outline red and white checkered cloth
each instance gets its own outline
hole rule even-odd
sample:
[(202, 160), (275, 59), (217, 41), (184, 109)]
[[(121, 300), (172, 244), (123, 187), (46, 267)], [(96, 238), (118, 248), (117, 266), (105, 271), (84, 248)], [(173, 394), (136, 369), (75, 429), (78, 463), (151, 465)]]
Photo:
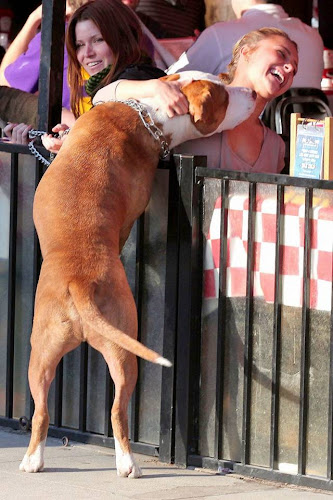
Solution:
[[(282, 250), (280, 272), (282, 277), (281, 290), (281, 303), (289, 306), (300, 307), (302, 302), (304, 243), (304, 204), (289, 202), (284, 204), (284, 212), (282, 216)], [(311, 265), (310, 286), (310, 308), (331, 311), (333, 240), (333, 207), (318, 206), (312, 209)], [(276, 204), (276, 199), (269, 198), (257, 202), (256, 211), (253, 273), (254, 297), (264, 297), (268, 303), (274, 302)], [(246, 289), (247, 240), (248, 222), (248, 197), (239, 195), (235, 195), (228, 198), (226, 296), (231, 297), (246, 296)], [(204, 299), (213, 299), (218, 297), (219, 277), (221, 198), (218, 198), (213, 213), (204, 256)]]

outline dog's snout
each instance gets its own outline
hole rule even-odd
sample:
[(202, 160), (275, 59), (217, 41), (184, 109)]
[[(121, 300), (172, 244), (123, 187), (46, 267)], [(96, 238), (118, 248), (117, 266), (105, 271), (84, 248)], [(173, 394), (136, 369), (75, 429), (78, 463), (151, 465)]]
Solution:
[(253, 100), (256, 100), (257, 96), (257, 95), (256, 91), (252, 90), (252, 96)]

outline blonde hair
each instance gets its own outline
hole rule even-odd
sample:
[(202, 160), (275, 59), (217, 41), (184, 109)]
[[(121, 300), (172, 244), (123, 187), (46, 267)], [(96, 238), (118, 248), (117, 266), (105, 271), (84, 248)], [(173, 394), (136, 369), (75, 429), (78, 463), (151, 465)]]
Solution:
[(232, 59), (228, 66), (228, 73), (225, 73), (221, 76), (224, 82), (227, 84), (231, 83), (234, 79), (240, 56), (241, 50), (245, 45), (249, 46), (252, 52), (256, 50), (258, 44), (261, 40), (275, 36), (279, 36), (284, 38), (290, 42), (295, 46), (296, 50), (298, 50), (297, 44), (289, 37), (287, 33), (277, 28), (271, 28), (266, 27), (251, 31), (238, 40), (234, 46), (232, 55)]

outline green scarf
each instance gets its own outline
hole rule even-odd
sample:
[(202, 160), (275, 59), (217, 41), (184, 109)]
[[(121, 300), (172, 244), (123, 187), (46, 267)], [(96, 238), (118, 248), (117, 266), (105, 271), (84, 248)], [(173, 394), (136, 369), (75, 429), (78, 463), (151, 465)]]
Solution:
[[(91, 96), (94, 95), (95, 91), (97, 87), (107, 74), (110, 72), (112, 65), (110, 65), (105, 68), (96, 74), (91, 76), (85, 83), (85, 88), (87, 95)], [(147, 64), (154, 66), (156, 65), (152, 60), (150, 56), (144, 51), (142, 51), (140, 61), (137, 63), (138, 65)], [(117, 79), (117, 76), (114, 78)]]
[(100, 83), (106, 75), (110, 72), (111, 68), (111, 64), (96, 74), (91, 76), (90, 77), (86, 82), (85, 84), (85, 88), (86, 92), (89, 96), (93, 95), (95, 90)]

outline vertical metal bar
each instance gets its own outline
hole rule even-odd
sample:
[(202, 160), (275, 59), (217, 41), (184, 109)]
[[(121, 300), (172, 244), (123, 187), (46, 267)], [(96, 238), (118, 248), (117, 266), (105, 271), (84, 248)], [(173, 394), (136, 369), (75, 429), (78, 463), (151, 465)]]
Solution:
[(80, 346), (80, 382), (79, 405), (79, 430), (83, 432), (87, 431), (86, 430), (87, 410), (87, 389), (88, 367), (88, 344), (84, 341)]
[(280, 287), (281, 241), (282, 211), (282, 205), (284, 198), (284, 187), (278, 184), (277, 189), (276, 218), (275, 268), (274, 314), (273, 323), (272, 369), (271, 417), (270, 442), (270, 467), (274, 470), (277, 466), (278, 442), (278, 420), (279, 414), (280, 376), (281, 354), (281, 315), (280, 292)]
[(218, 319), (217, 338), (216, 379), (216, 407), (215, 430), (214, 457), (218, 459), (222, 459), (222, 450), (223, 444), (222, 440), (223, 432), (223, 389), (225, 345), (226, 289), (227, 244), (227, 203), (229, 191), (229, 181), (223, 178), (221, 186), (221, 210), (220, 233), (220, 251), (219, 274)]
[(62, 426), (62, 418), (63, 396), (63, 358), (59, 364), (56, 371), (55, 382), (55, 391), (54, 395), (55, 403), (55, 409), (54, 424), (57, 428)]
[(104, 407), (105, 411), (104, 426), (104, 436), (109, 437), (113, 435), (111, 423), (111, 410), (114, 398), (114, 385), (110, 375), (109, 369), (106, 364), (106, 376), (105, 399), (105, 403)]
[[(34, 228), (33, 245), (33, 272), (32, 295), (32, 302), (33, 300), (32, 309), (34, 315), (34, 305), (37, 286), (42, 262), (42, 258), (40, 248), (38, 237), (35, 229)], [(44, 172), (44, 168), (40, 162), (36, 159), (35, 170), (35, 189), (36, 189), (41, 179)], [(30, 392), (30, 416), (32, 416), (34, 412), (34, 402)]]
[(163, 340), (163, 356), (170, 360), (174, 365), (170, 368), (162, 367), (160, 424), (159, 461), (170, 463), (174, 460), (175, 431), (174, 422), (175, 375), (176, 353), (177, 307), (178, 297), (178, 275), (179, 271), (178, 267), (179, 247), (179, 185), (177, 179), (180, 159), (178, 154), (170, 161), (169, 176), (168, 222), (167, 228), (166, 264), (165, 285), (164, 323)]
[(328, 422), (328, 445), (327, 458), (328, 456), (327, 465), (327, 478), (332, 481), (333, 477), (333, 274), (332, 276), (331, 302), (331, 310), (330, 333), (330, 361), (329, 384), (329, 399)]
[(193, 171), (190, 165), (192, 159), (186, 158), (182, 158), (180, 166), (180, 179), (179, 177), (181, 198), (180, 205), (180, 223), (179, 260), (179, 284), (178, 295), (179, 299), (178, 308), (177, 350), (176, 383), (176, 390), (175, 439), (175, 463), (180, 465), (187, 466), (188, 456), (189, 426), (189, 409), (190, 357), (189, 348), (191, 341), (190, 313), (191, 309), (190, 301), (191, 273), (191, 266), (190, 262), (192, 257), (192, 212), (191, 208), (192, 204)]
[(302, 338), (301, 346), (300, 389), (300, 404), (299, 427), (298, 462), (298, 474), (305, 475), (306, 463), (306, 451), (308, 412), (308, 386), (309, 356), (310, 343), (309, 342), (309, 286), (311, 267), (311, 222), (310, 215), (312, 207), (312, 202), (313, 192), (312, 188), (306, 188), (305, 193), (304, 235), (304, 251), (303, 274), (303, 293), (302, 316), (302, 330), (301, 334)]
[[(192, 453), (198, 453), (200, 432), (200, 424), (199, 420), (200, 408), (200, 401), (201, 359), (202, 300), (203, 274), (203, 203), (202, 199), (203, 191), (203, 179), (195, 175), (192, 202), (193, 225), (192, 228), (192, 282), (191, 305), (191, 313), (192, 323), (191, 327), (192, 337), (192, 344), (190, 362), (190, 379), (192, 382), (190, 385), (190, 426), (189, 443), (188, 450)], [(196, 167), (196, 160), (194, 160), (194, 167)]]
[[(33, 298), (36, 292), (40, 271), (42, 260), (38, 237), (35, 229), (34, 234), (34, 255), (33, 266), (34, 264), (33, 273)], [(36, 160), (35, 171), (35, 189), (36, 189), (46, 169), (38, 160)]]
[(244, 353), (244, 381), (243, 404), (242, 440), (242, 464), (248, 464), (250, 452), (250, 428), (251, 406), (251, 386), (252, 364), (252, 341), (253, 333), (252, 329), (253, 325), (253, 281), (252, 277), (253, 265), (254, 228), (256, 193), (256, 183), (249, 183), (249, 198), (248, 221), (248, 237), (247, 260), (246, 307)]
[(199, 374), (198, 365), (191, 371), (192, 366), (191, 362), (195, 357), (197, 361), (197, 352), (200, 348), (200, 318), (201, 312), (198, 306), (198, 292), (201, 296), (197, 281), (198, 277), (197, 248), (197, 229), (195, 222), (193, 196), (194, 198), (194, 168), (201, 162), (205, 163), (206, 158), (183, 155), (181, 159), (180, 180), (181, 192), (180, 215), (179, 272), (178, 310), (177, 359), (182, 363), (177, 362), (176, 373), (176, 402), (175, 425), (175, 462), (180, 465), (186, 466), (188, 462), (188, 454), (190, 439), (194, 437), (190, 427), (199, 416), (193, 414), (193, 393), (197, 391), (197, 385)]
[(11, 170), (10, 193), (10, 214), (9, 237), (9, 251), (8, 274), (8, 301), (7, 334), (7, 351), (6, 380), (6, 395), (5, 414), (7, 418), (12, 418), (13, 414), (13, 401), (14, 379), (14, 346), (15, 324), (16, 269), (16, 254), (17, 232), (17, 214), (18, 192), (18, 155), (15, 153), (11, 153)]
[(43, 13), (41, 35), (41, 45), (40, 68), (38, 105), (39, 119), (39, 129), (49, 131), (56, 123), (60, 123), (61, 119), (63, 70), (65, 27), (65, 0), (43, 0)]
[[(145, 213), (143, 213), (137, 221), (136, 246), (136, 252), (135, 289), (134, 293), (137, 310), (138, 320), (138, 340), (142, 339), (141, 338), (142, 314), (144, 286), (144, 247), (145, 225)], [(140, 386), (140, 359), (137, 357), (138, 369), (138, 378), (136, 386), (131, 399), (131, 416), (130, 420), (131, 432), (130, 431), (131, 440), (135, 442), (138, 441), (139, 425)]]

